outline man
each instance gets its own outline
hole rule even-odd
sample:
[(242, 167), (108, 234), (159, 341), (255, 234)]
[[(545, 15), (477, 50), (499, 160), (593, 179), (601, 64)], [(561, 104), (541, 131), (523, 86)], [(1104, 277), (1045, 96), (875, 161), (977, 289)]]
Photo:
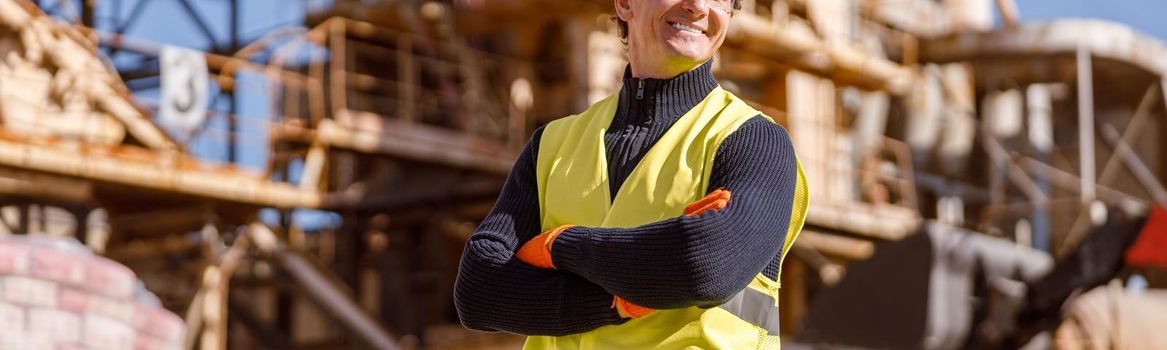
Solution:
[(718, 86), (710, 71), (712, 57), (723, 41), (733, 12), (741, 7), (737, 0), (615, 0), (617, 18), (630, 58), (621, 90), (579, 114), (554, 121), (536, 131), (519, 157), (493, 210), (471, 237), (464, 252), (455, 289), (455, 303), (462, 323), (471, 329), (529, 334), (525, 349), (778, 349), (777, 280), (782, 259), (803, 224), (807, 191), (787, 131)]

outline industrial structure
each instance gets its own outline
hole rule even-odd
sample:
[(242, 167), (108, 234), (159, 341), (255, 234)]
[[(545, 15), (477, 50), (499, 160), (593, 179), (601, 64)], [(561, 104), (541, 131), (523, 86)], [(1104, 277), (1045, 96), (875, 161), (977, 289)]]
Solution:
[[(203, 119), (186, 135), (156, 116), (165, 106), (139, 96), (165, 84), (167, 45), (125, 35), (123, 31), (149, 11), (146, 1), (0, 1), (0, 232), (75, 237), (99, 254), (129, 266), (166, 307), (187, 319), (186, 348), (515, 348), (521, 336), (470, 332), (459, 326), (450, 297), (462, 246), (492, 205), (517, 154), (536, 126), (581, 110), (618, 89), (625, 64), (623, 47), (611, 19), (611, 2), (587, 0), (307, 1), (303, 26), (275, 29), (248, 43), (239, 38), (238, 0), (229, 0), (229, 38), (220, 38), (189, 0), (177, 0), (214, 48), (202, 55), (215, 95), (207, 118), (227, 126), (209, 129)], [(1167, 45), (1122, 25), (1092, 20), (1020, 22), (1011, 0), (744, 0), (713, 67), (722, 85), (789, 129), (812, 191), (807, 223), (782, 271), (782, 339), (799, 342), (815, 298), (848, 275), (850, 263), (870, 258), (879, 247), (921, 234), (929, 225), (944, 225), (1018, 246), (1017, 261), (1044, 260), (1044, 268), (1009, 277), (1029, 283), (1074, 250), (1107, 210), (1137, 216), (1167, 202), (1167, 107)], [(965, 323), (919, 347), (952, 348), (986, 335)], [(229, 156), (213, 161), (192, 152), (194, 136), (223, 145)], [(245, 148), (264, 148), (261, 171), (250, 170), (237, 155)], [(267, 106), (265, 115), (245, 115), (239, 111), (245, 95)], [(97, 26), (94, 13), (102, 6), (118, 6), (113, 24)], [(306, 212), (337, 219), (334, 225), (301, 225)], [(994, 248), (987, 248), (983, 259), (1013, 259)], [(966, 307), (938, 317), (973, 318)], [(257, 120), (263, 131), (246, 130), (242, 124)], [(120, 6), (133, 6), (124, 19)]]

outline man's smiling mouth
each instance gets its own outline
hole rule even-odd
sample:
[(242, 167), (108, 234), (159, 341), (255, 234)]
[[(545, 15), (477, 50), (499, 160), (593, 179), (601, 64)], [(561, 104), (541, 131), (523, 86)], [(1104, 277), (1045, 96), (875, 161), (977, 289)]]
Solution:
[(696, 34), (706, 34), (703, 30), (687, 25), (675, 22), (669, 21), (667, 22), (671, 27), (681, 31)]

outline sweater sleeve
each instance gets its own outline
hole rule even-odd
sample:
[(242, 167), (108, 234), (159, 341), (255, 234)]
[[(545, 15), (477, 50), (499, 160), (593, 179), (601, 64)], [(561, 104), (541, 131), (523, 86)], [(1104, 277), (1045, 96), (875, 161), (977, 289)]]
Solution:
[(538, 129), (518, 158), (493, 209), (469, 239), (463, 253), (454, 290), (455, 307), (462, 324), (469, 328), (484, 331), (501, 331), (529, 335), (562, 335), (582, 332), (623, 321), (611, 307), (613, 296), (597, 285), (575, 274), (563, 271), (538, 269), (512, 257), (521, 244), (539, 233), (540, 224), (537, 189), (535, 179), (535, 158), (542, 129)]
[(559, 269), (574, 272), (635, 304), (657, 309), (666, 309), (692, 306), (711, 307), (722, 304), (745, 287), (780, 252), (788, 227), (797, 178), (795, 153), (785, 128), (756, 116), (724, 140), (717, 152), (708, 190), (724, 187), (732, 193), (732, 199), (724, 209), (694, 217), (676, 217), (633, 228), (599, 228), (577, 227), (566, 230), (556, 240), (551, 248), (554, 263)]

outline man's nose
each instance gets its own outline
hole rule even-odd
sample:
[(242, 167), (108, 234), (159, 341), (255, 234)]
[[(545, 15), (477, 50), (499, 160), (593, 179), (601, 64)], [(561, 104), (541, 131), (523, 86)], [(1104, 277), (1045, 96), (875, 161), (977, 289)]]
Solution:
[(681, 7), (691, 14), (696, 15), (703, 15), (707, 14), (709, 10), (709, 6), (706, 0), (681, 0)]

